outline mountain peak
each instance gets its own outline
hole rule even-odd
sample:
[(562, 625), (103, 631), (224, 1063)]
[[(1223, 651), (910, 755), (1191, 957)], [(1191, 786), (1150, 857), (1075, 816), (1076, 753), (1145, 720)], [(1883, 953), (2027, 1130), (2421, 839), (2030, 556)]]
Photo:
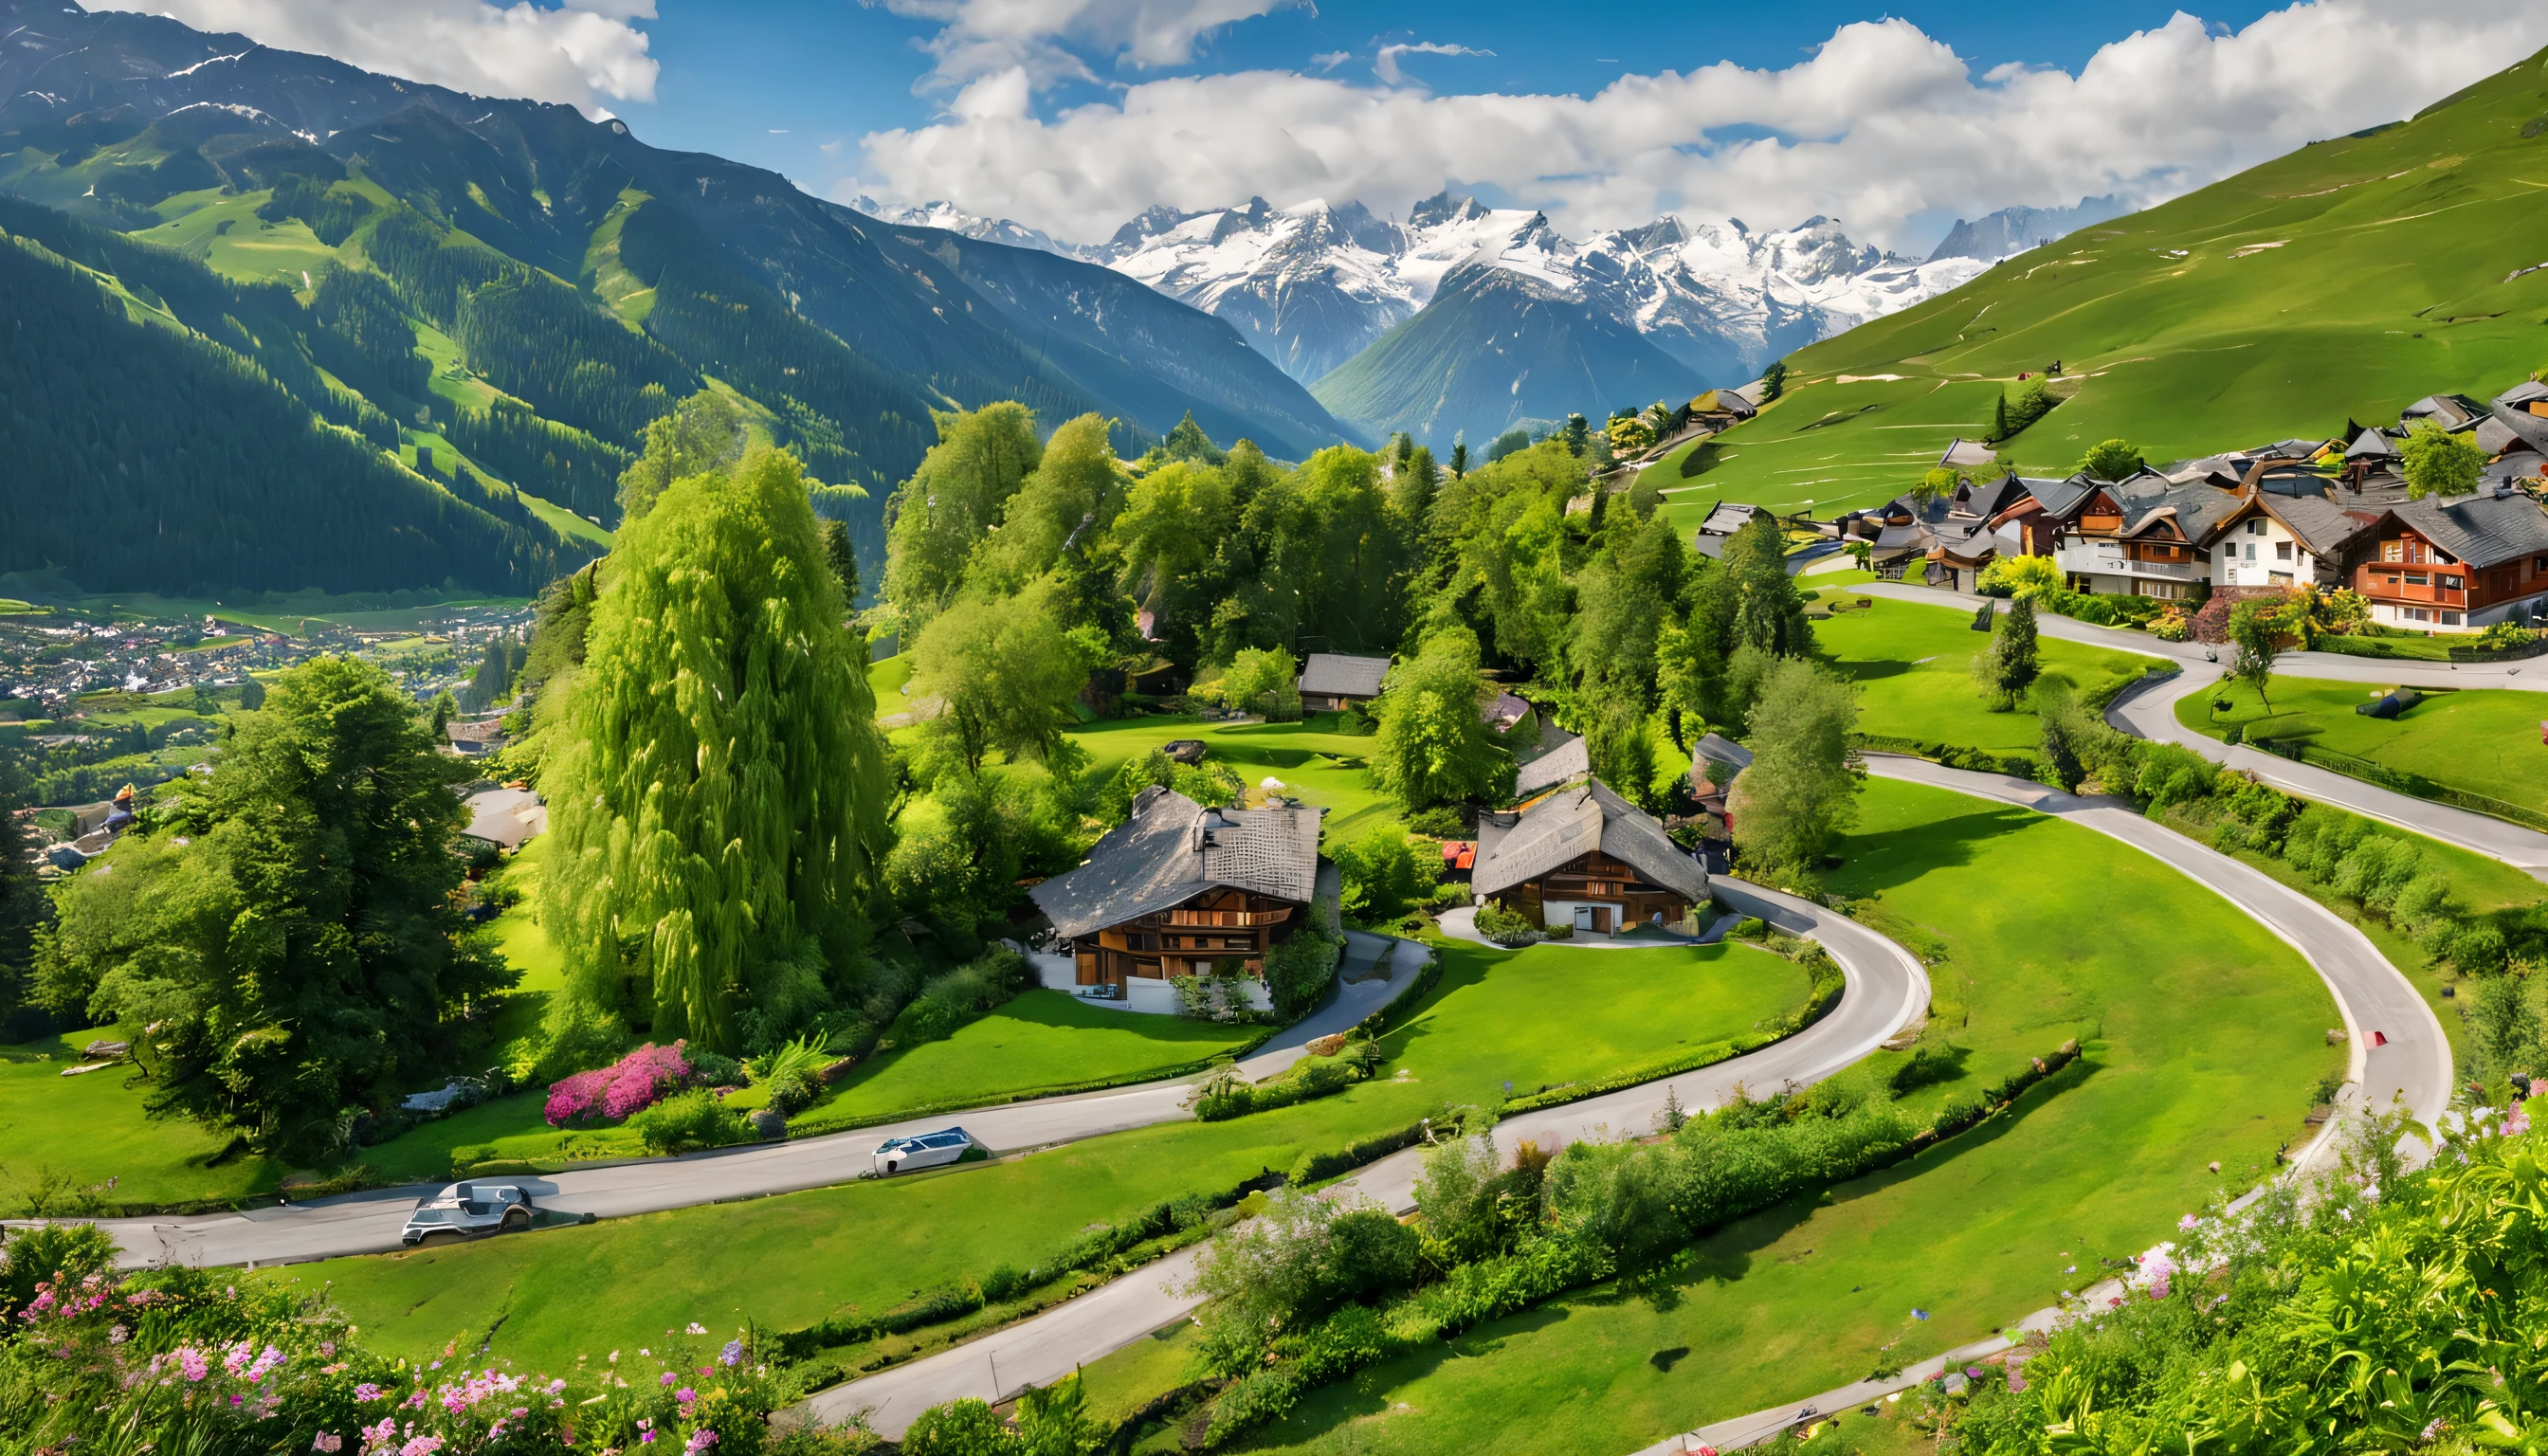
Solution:
[(1434, 228), (1448, 223), (1471, 220), (1486, 215), (1488, 211), (1473, 198), (1455, 195), (1447, 188), (1433, 196), (1418, 202), (1409, 212), (1408, 227), (1414, 228)]

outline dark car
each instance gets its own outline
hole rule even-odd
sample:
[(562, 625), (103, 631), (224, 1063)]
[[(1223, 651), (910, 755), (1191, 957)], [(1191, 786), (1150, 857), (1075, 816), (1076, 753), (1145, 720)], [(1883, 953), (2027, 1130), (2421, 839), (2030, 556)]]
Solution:
[(528, 1229), (534, 1218), (534, 1205), (528, 1193), (517, 1186), (489, 1183), (462, 1183), (449, 1186), (419, 1202), (410, 1217), (402, 1235), (403, 1244), (445, 1243), (492, 1234)]

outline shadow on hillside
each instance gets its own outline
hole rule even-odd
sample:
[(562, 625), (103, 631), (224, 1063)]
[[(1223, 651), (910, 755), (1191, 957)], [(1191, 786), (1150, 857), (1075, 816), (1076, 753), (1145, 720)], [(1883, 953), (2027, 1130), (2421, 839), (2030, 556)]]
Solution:
[(1844, 839), (1836, 849), (1845, 864), (1833, 877), (1833, 888), (1841, 893), (1863, 896), (1907, 883), (1937, 869), (1967, 866), (1977, 862), (1987, 842), (2022, 832), (2042, 819), (2037, 813), (2015, 806), (1981, 808), (1940, 821)]

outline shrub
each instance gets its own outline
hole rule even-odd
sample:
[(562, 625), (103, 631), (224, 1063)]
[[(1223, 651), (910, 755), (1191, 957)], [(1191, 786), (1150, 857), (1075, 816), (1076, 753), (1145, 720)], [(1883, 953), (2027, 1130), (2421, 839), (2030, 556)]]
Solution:
[(1475, 920), (1477, 930), (1483, 936), (1499, 945), (1514, 947), (1533, 943), (1547, 938), (1541, 928), (1526, 916), (1492, 901), (1478, 908)]
[(113, 1270), (117, 1251), (116, 1241), (106, 1230), (91, 1223), (55, 1224), (6, 1229), (6, 1243), (0, 1243), (0, 1322), (15, 1317), (36, 1298), (39, 1285), (48, 1284), (61, 1289), (91, 1275)]
[(1307, 1011), (1323, 997), (1332, 980), (1344, 947), (1344, 938), (1315, 925), (1303, 925), (1266, 955), (1263, 970), (1265, 986), (1279, 1016), (1292, 1017)]
[(926, 1410), (913, 1419), (900, 1446), (906, 1456), (1003, 1456), (1017, 1449), (1017, 1441), (985, 1402), (967, 1398)]
[(649, 1106), (691, 1080), (692, 1067), (682, 1054), (682, 1043), (666, 1048), (649, 1043), (610, 1066), (574, 1074), (553, 1085), (543, 1115), (551, 1126), (587, 1125), (599, 1121), (617, 1121)]
[(900, 1023), (907, 1044), (939, 1040), (1025, 990), (1033, 976), (1023, 956), (1005, 947), (994, 947), (970, 961), (930, 980), (902, 1015)]
[(1392, 826), (1378, 825), (1356, 840), (1336, 847), (1333, 854), (1342, 879), (1342, 907), (1346, 916), (1356, 924), (1375, 925), (1390, 923), (1428, 901), (1440, 876), (1441, 860), (1438, 842), (1411, 838)]
[(637, 1112), (627, 1124), (649, 1154), (663, 1155), (750, 1140), (751, 1132), (743, 1116), (705, 1089), (695, 1089), (670, 1098)]
[(1344, 1054), (1334, 1057), (1305, 1057), (1286, 1076), (1253, 1086), (1230, 1075), (1208, 1084), (1195, 1106), (1198, 1121), (1215, 1122), (1288, 1106), (1332, 1094), (1369, 1077), (1378, 1059), (1372, 1043), (1355, 1043)]
[(742, 1063), (735, 1058), (713, 1051), (692, 1051), (686, 1056), (691, 1065), (691, 1079), (696, 1085), (708, 1087), (732, 1087), (744, 1085), (746, 1073)]
[(791, 1116), (814, 1103), (821, 1095), (821, 1084), (818, 1078), (809, 1072), (792, 1069), (770, 1080), (769, 1105), (784, 1116)]

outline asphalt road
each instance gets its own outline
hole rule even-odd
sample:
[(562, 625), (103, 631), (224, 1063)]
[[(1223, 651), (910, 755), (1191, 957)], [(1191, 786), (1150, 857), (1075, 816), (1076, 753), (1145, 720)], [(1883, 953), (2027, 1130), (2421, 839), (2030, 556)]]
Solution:
[[(1772, 1046), (1706, 1068), (1557, 1108), (1507, 1119), (1496, 1132), (1505, 1147), (1527, 1138), (1550, 1150), (1569, 1141), (1648, 1134), (1672, 1092), (1690, 1109), (1714, 1108), (1730, 1098), (1738, 1084), (1762, 1092), (1784, 1084), (1807, 1085), (1855, 1063), (1925, 1011), (1930, 994), (1926, 973), (1911, 954), (1862, 925), (1800, 899), (1719, 876), (1714, 884), (1725, 903), (1792, 934), (1811, 936), (1827, 948), (1844, 970), (1845, 988), (1840, 1005), (1814, 1026)], [(875, 1431), (896, 1439), (925, 1409), (968, 1396), (996, 1402), (1028, 1384), (1045, 1385), (1186, 1317), (1201, 1302), (1182, 1292), (1201, 1247), (1156, 1262), (1038, 1317), (929, 1357), (819, 1393), (797, 1410), (830, 1423), (864, 1410)], [(1397, 1212), (1410, 1208), (1424, 1150), (1416, 1147), (1383, 1159), (1329, 1189), (1328, 1196), (1364, 1198)]]
[[(579, 1169), (547, 1175), (484, 1179), (527, 1187), (541, 1208), (563, 1214), (613, 1217), (792, 1192), (848, 1182), (872, 1169), (871, 1151), (886, 1138), (958, 1126), (998, 1153), (1043, 1147), (1191, 1117), (1184, 1106), (1197, 1076), (1087, 1094), (985, 1107), (800, 1139)], [(407, 1216), (429, 1185), (416, 1185), (232, 1214), (100, 1221), (117, 1238), (125, 1266), (272, 1264), (397, 1249)], [(1399, 942), (1389, 977), (1338, 986), (1334, 999), (1238, 1064), (1252, 1080), (1272, 1076), (1303, 1056), (1308, 1041), (1351, 1027), (1402, 990), (1429, 954), (1412, 942)]]
[[(1917, 759), (1869, 755), (1871, 773), (2022, 805), (2115, 837), (2172, 866), (2224, 897), (2298, 949), (2325, 980), (2350, 1037), (2352, 1088), (2341, 1099), (2346, 1107), (2388, 1107), (2394, 1095), (2427, 1125), (2446, 1112), (2451, 1088), (2451, 1058), (2441, 1029), (2420, 996), (2357, 930), (2319, 904), (2246, 865), (2151, 822), (2113, 801), (2080, 798), (2023, 779), (1952, 770)], [(1890, 1378), (1864, 1380), (1761, 1411), (1730, 1417), (1645, 1447), (1634, 1456), (1680, 1456), (1702, 1445), (1729, 1450), (1772, 1438), (1809, 1410), (1829, 1414), (1849, 1410), (2012, 1347), (2009, 1338), (1996, 1334), (1910, 1366)], [(2014, 1323), (2024, 1330), (2046, 1330), (2125, 1293), (2121, 1282), (2110, 1280), (2080, 1292), (2085, 1304), (2038, 1310)], [(2297, 1177), (2332, 1162), (2339, 1118), (2294, 1159), (2284, 1176)], [(2373, 1048), (2365, 1029), (2384, 1032), (2388, 1045)]]
[[(2210, 689), (2226, 671), (2201, 643), (2169, 644), (2141, 632), (2108, 628), (2045, 612), (2037, 617), (2041, 636), (2136, 653), (2183, 669), (2176, 676), (2130, 688), (2106, 712), (2110, 723), (2137, 736), (2181, 745), (2281, 789), (2474, 851), (2548, 880), (2548, 835), (2486, 815), (2403, 794), (2335, 773), (2245, 748), (2226, 745), (2179, 723), (2173, 713), (2178, 700)], [(2548, 658), (2487, 667), (2370, 660), (2332, 653), (2291, 652), (2277, 658), (2278, 675), (2423, 688), (2495, 688), (2548, 692)], [(1882, 582), (1854, 590), (1896, 599), (1970, 611), (1985, 598)]]

